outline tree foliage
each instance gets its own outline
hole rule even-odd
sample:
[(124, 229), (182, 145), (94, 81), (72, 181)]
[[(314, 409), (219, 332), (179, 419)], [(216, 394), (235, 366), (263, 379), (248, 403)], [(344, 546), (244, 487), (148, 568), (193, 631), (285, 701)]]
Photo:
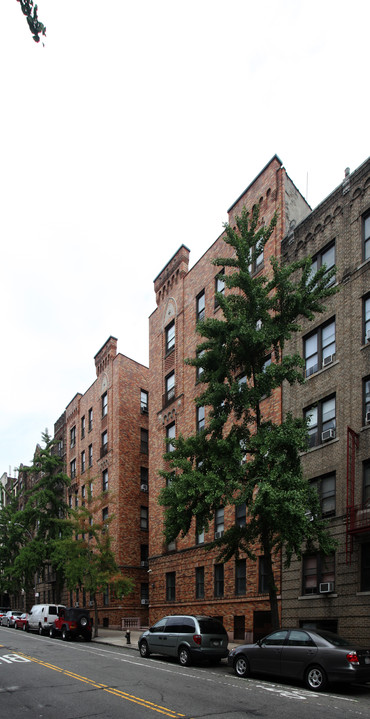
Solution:
[[(2, 508), (0, 522), (4, 532), (5, 545), (7, 549), (4, 559), (3, 580), (7, 585), (9, 593), (34, 587), (36, 573), (43, 576), (46, 567), (49, 563), (55, 546), (70, 530), (66, 519), (68, 515), (68, 506), (65, 500), (65, 490), (71, 481), (63, 470), (63, 461), (54, 450), (55, 443), (46, 431), (42, 436), (45, 448), (37, 447), (31, 467), (21, 467), (21, 475), (29, 486), (24, 493), (12, 498), (10, 504)], [(64, 580), (63, 571), (57, 571), (56, 584), (58, 596), (61, 592)], [(23, 509), (19, 509), (19, 499), (21, 495), (24, 503)], [(52, 565), (54, 570), (58, 569)]]
[(43, 23), (40, 22), (38, 18), (38, 6), (34, 4), (33, 0), (17, 0), (20, 4), (22, 12), (26, 17), (29, 28), (33, 37), (34, 41), (38, 43), (40, 40), (40, 36), (46, 36), (46, 28)]
[(54, 563), (64, 572), (67, 589), (74, 590), (83, 588), (93, 596), (95, 617), (94, 625), (95, 637), (98, 632), (97, 594), (104, 592), (108, 587), (119, 598), (130, 593), (133, 588), (133, 580), (122, 576), (112, 548), (109, 527), (113, 517), (100, 522), (96, 520), (96, 516), (100, 514), (106, 500), (104, 493), (94, 500), (89, 491), (86, 504), (79, 507), (71, 512), (71, 535), (56, 544), (52, 557)]
[(278, 551), (284, 550), (287, 566), (294, 554), (300, 557), (303, 547), (317, 547), (326, 554), (334, 548), (325, 523), (321, 520), (317, 494), (303, 477), (299, 454), (307, 448), (307, 428), (304, 421), (289, 415), (279, 422), (264, 419), (261, 403), (286, 382), (291, 384), (304, 382), (302, 357), (284, 353), (285, 342), (300, 329), (301, 318), (311, 320), (324, 309), (323, 301), (337, 290), (330, 283), (335, 270), (327, 271), (325, 266), (312, 275), (310, 258), (283, 265), (273, 256), (269, 275), (253, 274), (251, 269), (274, 230), (277, 219), (275, 215), (269, 226), (260, 226), (257, 206), (251, 215), (245, 208), (236, 221), (236, 229), (225, 224), (225, 242), (235, 250), (232, 258), (222, 257), (213, 260), (213, 264), (225, 269), (224, 282), (230, 292), (216, 294), (223, 315), (219, 318), (208, 318), (198, 323), (197, 330), (202, 339), (197, 348), (197, 357), (187, 359), (186, 363), (201, 369), (199, 394), (195, 401), (197, 406), (206, 408), (205, 428), (193, 436), (171, 439), (172, 450), (164, 455), (170, 469), (161, 472), (168, 482), (160, 495), (160, 502), (165, 508), (165, 534), (168, 542), (188, 533), (194, 517), (198, 527), (207, 529), (218, 508), (246, 503), (247, 517), (245, 526), (232, 526), (217, 543), (221, 559), (225, 561), (243, 552), (255, 559), (258, 544), (262, 548), (269, 587), (273, 626), (278, 626), (277, 594), (272, 562)]

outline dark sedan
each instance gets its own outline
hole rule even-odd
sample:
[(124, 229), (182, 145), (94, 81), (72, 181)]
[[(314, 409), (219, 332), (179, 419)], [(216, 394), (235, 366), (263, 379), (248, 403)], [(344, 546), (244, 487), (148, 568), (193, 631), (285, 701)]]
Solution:
[(329, 631), (301, 629), (281, 629), (273, 632), (254, 644), (242, 645), (230, 651), (228, 658), (228, 664), (233, 667), (235, 674), (240, 677), (247, 677), (251, 674), (267, 674), (290, 679), (303, 680), (307, 688), (314, 691), (321, 691), (331, 682), (370, 683), (370, 648), (361, 648)]

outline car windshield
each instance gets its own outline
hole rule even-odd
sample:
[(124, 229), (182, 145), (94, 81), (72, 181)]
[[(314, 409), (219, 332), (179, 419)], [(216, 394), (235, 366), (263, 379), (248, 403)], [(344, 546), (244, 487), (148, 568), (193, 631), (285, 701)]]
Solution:
[(199, 619), (200, 630), (202, 634), (226, 634), (226, 630), (220, 622), (211, 618)]
[(342, 637), (336, 634), (329, 631), (319, 630), (315, 630), (316, 633), (334, 646), (349, 646), (350, 642)]

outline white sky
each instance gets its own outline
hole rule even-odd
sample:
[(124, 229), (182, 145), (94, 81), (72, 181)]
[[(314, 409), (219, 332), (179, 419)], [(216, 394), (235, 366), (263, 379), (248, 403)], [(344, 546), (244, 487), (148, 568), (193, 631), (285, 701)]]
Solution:
[(93, 357), (111, 334), (118, 338), (118, 352), (148, 364), (148, 317), (156, 307), (152, 281), (182, 243), (190, 247), (193, 265), (221, 232), (228, 208), (276, 152), (297, 186), (313, 208), (341, 182), (347, 165), (353, 171), (369, 156), (369, 0), (312, 0), (306, 3), (299, 0), (155, 0), (38, 0), (39, 19), (47, 26), (46, 46), (34, 43), (17, 0), (2, 0), (0, 178), (1, 312), (0, 474), (30, 460), (46, 426), (52, 434), (54, 423), (77, 391), (84, 393), (96, 377)]

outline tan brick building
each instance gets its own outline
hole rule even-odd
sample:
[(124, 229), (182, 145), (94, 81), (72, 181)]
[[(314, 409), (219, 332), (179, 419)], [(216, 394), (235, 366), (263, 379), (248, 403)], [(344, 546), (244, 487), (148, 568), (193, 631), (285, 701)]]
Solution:
[[(123, 619), (137, 620), (138, 626), (147, 626), (148, 620), (148, 368), (117, 352), (117, 339), (110, 337), (94, 358), (97, 378), (84, 394), (77, 393), (65, 409), (65, 422), (58, 420), (55, 436), (60, 441), (59, 448), (65, 457), (66, 470), (71, 479), (68, 499), (70, 507), (75, 507), (85, 502), (90, 490), (94, 498), (104, 492), (104, 500), (99, 505), (97, 522), (113, 516), (109, 530), (113, 541), (112, 546), (123, 575), (135, 579), (135, 591), (120, 601), (110, 596), (108, 591), (98, 599), (99, 611), (99, 624), (106, 626), (121, 626)], [(66, 595), (65, 601), (88, 606), (90, 599), (82, 590)]]
[(298, 351), (305, 359), (306, 382), (302, 387), (283, 387), (283, 408), (299, 417), (303, 414), (309, 418), (310, 448), (302, 457), (303, 467), (308, 480), (314, 482), (319, 492), (323, 516), (327, 518), (331, 531), (338, 541), (337, 550), (332, 557), (325, 559), (313, 553), (304, 557), (302, 562), (295, 561), (283, 577), (282, 604), (282, 622), (289, 627), (309, 623), (333, 629), (353, 640), (370, 641), (370, 158), (352, 174), (347, 171), (344, 181), (305, 219), (286, 236), (282, 245), (282, 256), (288, 262), (310, 255), (316, 265), (337, 266), (336, 282), (340, 291), (326, 302), (326, 311), (312, 323), (302, 322), (302, 333), (294, 337), (285, 349), (288, 353)]
[[(200, 340), (195, 330), (198, 318), (218, 316), (220, 310), (215, 303), (215, 291), (223, 290), (222, 271), (210, 263), (212, 258), (229, 255), (233, 250), (225, 243), (222, 234), (193, 267), (189, 271), (189, 251), (183, 244), (169, 261), (154, 281), (157, 307), (150, 318), (150, 491), (149, 496), (150, 518), (150, 621), (154, 622), (166, 613), (205, 613), (222, 618), (230, 637), (237, 639), (261, 635), (269, 626), (269, 601), (264, 582), (262, 561), (251, 562), (243, 557), (237, 562), (231, 561), (224, 565), (217, 563), (217, 553), (207, 551), (207, 545), (233, 522), (245, 522), (245, 510), (235, 517), (235, 508), (221, 508), (207, 534), (197, 534), (195, 524), (186, 537), (169, 546), (164, 545), (162, 508), (157, 504), (158, 495), (164, 481), (157, 473), (164, 465), (165, 437), (194, 434), (202, 418), (197, 415), (194, 399), (200, 390), (195, 368), (184, 364), (184, 358), (194, 357)], [(244, 205), (250, 210), (257, 202), (260, 207), (260, 221), (268, 224), (278, 210), (277, 226), (253, 269), (256, 274), (270, 271), (269, 257), (280, 255), (281, 241), (293, 222), (298, 222), (310, 212), (309, 207), (288, 176), (278, 157), (274, 157), (229, 209), (229, 222), (232, 226), (236, 216), (240, 214)], [(263, 414), (279, 422), (281, 415), (281, 395), (279, 391), (263, 403)], [(280, 582), (280, 562), (276, 568)]]

